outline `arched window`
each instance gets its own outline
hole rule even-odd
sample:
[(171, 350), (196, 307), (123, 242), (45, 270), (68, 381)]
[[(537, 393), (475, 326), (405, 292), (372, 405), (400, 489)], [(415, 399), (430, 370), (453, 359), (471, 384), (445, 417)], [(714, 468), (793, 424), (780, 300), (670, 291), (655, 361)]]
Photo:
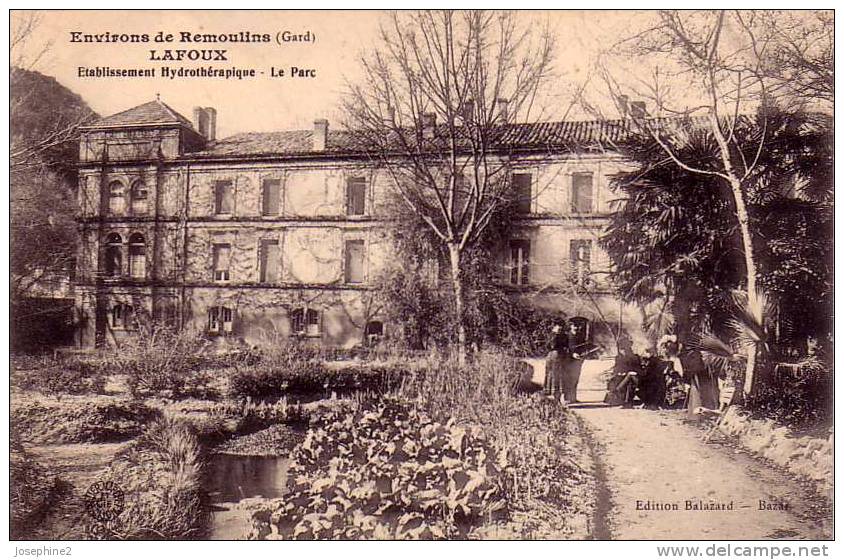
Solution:
[(146, 185), (141, 181), (137, 181), (132, 185), (131, 192), (131, 206), (133, 215), (145, 215), (148, 211), (148, 191)]
[(117, 277), (122, 275), (122, 239), (118, 233), (110, 233), (106, 239), (105, 260), (105, 265), (104, 269), (106, 276), (113, 277)]
[(210, 334), (228, 334), (233, 332), (233, 313), (230, 308), (223, 306), (216, 306), (209, 308), (208, 315), (208, 330)]
[(112, 328), (129, 330), (133, 328), (134, 324), (133, 317), (133, 308), (131, 305), (118, 303), (113, 306), (110, 315), (111, 324)]
[(143, 235), (139, 233), (134, 233), (129, 238), (129, 273), (132, 278), (145, 278), (146, 273), (145, 268), (146, 263), (145, 240)]
[(109, 198), (108, 203), (109, 213), (113, 215), (121, 215), (125, 213), (126, 206), (125, 193), (125, 187), (120, 181), (114, 181), (109, 184), (108, 193)]
[(290, 317), (291, 333), (295, 335), (302, 336), (317, 337), (321, 335), (320, 313), (318, 310), (309, 308), (298, 308), (291, 311), (289, 317)]

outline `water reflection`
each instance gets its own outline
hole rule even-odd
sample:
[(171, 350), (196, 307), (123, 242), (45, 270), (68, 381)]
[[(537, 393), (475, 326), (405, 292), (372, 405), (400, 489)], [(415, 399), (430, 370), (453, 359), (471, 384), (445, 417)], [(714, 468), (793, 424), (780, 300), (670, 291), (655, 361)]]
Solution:
[(290, 460), (284, 457), (276, 457), (224, 454), (216, 454), (211, 457), (208, 469), (208, 490), (212, 503), (229, 503), (252, 497), (277, 498), (283, 494), (287, 478), (287, 470)]

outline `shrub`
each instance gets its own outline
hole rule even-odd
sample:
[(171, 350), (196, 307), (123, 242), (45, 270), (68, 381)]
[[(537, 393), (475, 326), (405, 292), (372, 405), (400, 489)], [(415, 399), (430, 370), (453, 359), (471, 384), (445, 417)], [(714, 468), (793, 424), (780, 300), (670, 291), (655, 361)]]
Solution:
[(106, 377), (102, 369), (89, 362), (77, 359), (66, 362), (54, 362), (44, 367), (29, 370), (15, 371), (12, 375), (12, 385), (20, 389), (38, 391), (44, 394), (59, 397), (63, 395), (101, 394), (105, 392)]
[(230, 379), (229, 389), (232, 396), (242, 398), (265, 398), (286, 395), (309, 396), (321, 396), (332, 392), (343, 393), (368, 390), (378, 392), (383, 392), (398, 385), (401, 379), (409, 374), (405, 369), (386, 366), (361, 366), (353, 365), (334, 368), (315, 362), (306, 361), (287, 364), (262, 365), (238, 369)]
[(124, 540), (173, 540), (198, 539), (205, 536), (208, 525), (208, 513), (203, 503), (201, 483), (202, 471), (201, 451), (194, 432), (187, 423), (164, 418), (153, 423), (131, 447), (114, 461), (109, 469), (98, 481), (105, 484), (110, 483), (124, 491), (125, 507), (113, 522), (104, 523), (92, 520), (87, 527), (88, 537), (95, 539)]
[(158, 416), (158, 412), (140, 403), (116, 399), (102, 398), (90, 400), (76, 398), (59, 401), (29, 399), (25, 400), (17, 399), (12, 402), (10, 414), (11, 430), (24, 441), (35, 443), (91, 443), (124, 441), (137, 436), (142, 432), (146, 425)]
[(168, 326), (153, 324), (142, 325), (136, 334), (105, 355), (103, 366), (112, 374), (123, 374), (127, 376), (127, 384), (131, 393), (135, 397), (154, 394), (179, 398), (193, 396), (201, 398), (214, 397), (215, 393), (210, 386), (212, 379), (210, 373), (204, 369), (204, 359), (202, 355), (206, 344), (193, 334), (186, 331), (180, 331)]
[(757, 418), (767, 418), (796, 429), (810, 429), (816, 427), (828, 427), (832, 425), (833, 418), (832, 395), (832, 376), (828, 368), (823, 362), (811, 358), (800, 363), (789, 365), (783, 364), (776, 368), (776, 374), (760, 381), (760, 385), (753, 396), (746, 398), (744, 406)]

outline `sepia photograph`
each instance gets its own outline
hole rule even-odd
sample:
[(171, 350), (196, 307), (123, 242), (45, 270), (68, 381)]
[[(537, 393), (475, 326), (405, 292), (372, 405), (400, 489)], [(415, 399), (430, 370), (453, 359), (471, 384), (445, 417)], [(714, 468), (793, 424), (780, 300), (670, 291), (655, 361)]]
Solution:
[(653, 546), (649, 556), (827, 556), (834, 533), (834, 10), (125, 10), (9, 10), (9, 524), (10, 556), (70, 556), (73, 541), (407, 541), (703, 541), (697, 546)]

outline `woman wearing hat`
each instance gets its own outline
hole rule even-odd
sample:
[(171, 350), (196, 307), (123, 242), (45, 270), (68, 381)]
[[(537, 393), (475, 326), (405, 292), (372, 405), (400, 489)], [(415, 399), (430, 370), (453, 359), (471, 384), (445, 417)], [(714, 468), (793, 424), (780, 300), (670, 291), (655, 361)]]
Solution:
[(551, 330), (550, 350), (546, 359), (546, 371), (544, 387), (544, 393), (545, 395), (559, 400), (563, 391), (563, 363), (569, 356), (569, 341), (565, 327), (565, 321), (554, 325)]
[(674, 371), (679, 374), (690, 387), (687, 399), (687, 409), (689, 419), (696, 420), (700, 418), (699, 408), (718, 410), (719, 406), (719, 391), (717, 379), (707, 368), (699, 351), (686, 349), (678, 340), (676, 335), (664, 336), (659, 345), (664, 347), (666, 356), (673, 366)]

